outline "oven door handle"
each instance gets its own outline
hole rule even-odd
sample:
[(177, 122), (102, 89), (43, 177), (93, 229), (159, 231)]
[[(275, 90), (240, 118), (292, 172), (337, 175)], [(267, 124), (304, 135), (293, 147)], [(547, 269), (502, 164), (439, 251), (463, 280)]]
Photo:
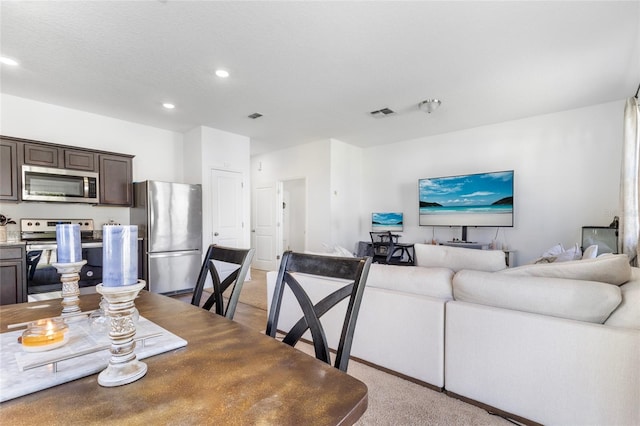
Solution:
[(103, 247), (103, 243), (101, 242), (85, 242), (81, 243), (81, 245), (82, 248), (99, 248)]
[[(41, 250), (57, 250), (57, 243), (30, 244), (32, 243), (26, 245), (26, 251)], [(102, 242), (84, 242), (80, 244), (82, 248), (100, 248), (104, 245)]]
[(26, 251), (43, 250), (56, 250), (57, 248), (57, 244), (55, 243), (44, 243), (42, 244), (27, 244), (26, 247)]

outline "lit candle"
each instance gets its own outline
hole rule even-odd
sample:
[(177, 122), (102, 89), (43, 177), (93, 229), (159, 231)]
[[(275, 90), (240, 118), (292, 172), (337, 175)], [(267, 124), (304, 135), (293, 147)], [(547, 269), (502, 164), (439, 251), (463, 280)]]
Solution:
[(130, 226), (110, 225), (104, 225), (103, 230), (103, 286), (110, 287), (136, 284), (138, 279), (138, 256), (137, 247), (138, 227), (134, 225)]
[(29, 325), (27, 330), (22, 334), (21, 342), (25, 349), (35, 349), (53, 346), (58, 346), (64, 342), (66, 332), (68, 328), (62, 320), (49, 320), (40, 320)]
[(82, 261), (82, 253), (80, 235), (80, 226), (77, 224), (57, 224), (56, 229), (57, 257), (57, 263), (73, 263)]

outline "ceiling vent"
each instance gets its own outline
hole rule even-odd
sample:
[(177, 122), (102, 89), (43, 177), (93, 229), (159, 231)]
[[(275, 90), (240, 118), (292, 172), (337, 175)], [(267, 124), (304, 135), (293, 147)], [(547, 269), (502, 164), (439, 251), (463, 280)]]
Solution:
[(249, 114), (248, 118), (255, 119), (262, 117), (263, 115), (259, 113), (254, 113), (250, 115)]
[(382, 109), (370, 112), (370, 115), (376, 118), (379, 118), (395, 114), (395, 111), (394, 111), (389, 108), (384, 108)]

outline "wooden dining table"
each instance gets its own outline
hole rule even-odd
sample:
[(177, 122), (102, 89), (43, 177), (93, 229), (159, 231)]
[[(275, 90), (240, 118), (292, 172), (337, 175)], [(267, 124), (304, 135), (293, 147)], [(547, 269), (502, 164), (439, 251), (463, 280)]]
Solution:
[[(144, 359), (148, 367), (146, 375), (133, 383), (116, 387), (101, 387), (95, 374), (3, 402), (0, 406), (0, 423), (8, 425), (28, 424), (37, 425), (103, 424), (190, 425), (215, 424), (224, 425), (347, 425), (355, 423), (367, 409), (368, 392), (365, 384), (339, 370), (277, 340), (225, 318), (170, 297), (142, 291), (135, 302), (140, 315), (187, 341), (184, 347)], [(7, 332), (9, 325), (60, 315), (60, 299), (0, 306), (0, 332)], [(80, 306), (83, 311), (98, 309), (100, 294), (80, 296)]]

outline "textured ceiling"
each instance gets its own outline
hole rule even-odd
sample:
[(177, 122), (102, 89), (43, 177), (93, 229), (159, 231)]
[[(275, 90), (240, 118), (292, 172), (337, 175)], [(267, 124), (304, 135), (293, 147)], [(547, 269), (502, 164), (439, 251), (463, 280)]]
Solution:
[[(202, 125), (251, 137), (253, 154), (330, 137), (366, 147), (622, 99), (634, 94), (640, 81), (640, 1), (551, 2), (361, 2), (273, 2), (211, 1), (191, 2), (161, 1), (0, 2), (1, 54), (19, 60), (20, 67), (1, 66), (1, 92), (180, 132)], [(442, 106), (430, 116), (416, 109), (419, 102), (431, 97), (442, 99)], [(388, 107), (397, 114), (375, 119), (368, 112)], [(213, 75), (216, 68), (226, 68), (232, 76), (224, 81)], [(163, 101), (177, 104), (171, 112), (160, 107)], [(246, 117), (255, 111), (265, 115), (254, 121)]]

